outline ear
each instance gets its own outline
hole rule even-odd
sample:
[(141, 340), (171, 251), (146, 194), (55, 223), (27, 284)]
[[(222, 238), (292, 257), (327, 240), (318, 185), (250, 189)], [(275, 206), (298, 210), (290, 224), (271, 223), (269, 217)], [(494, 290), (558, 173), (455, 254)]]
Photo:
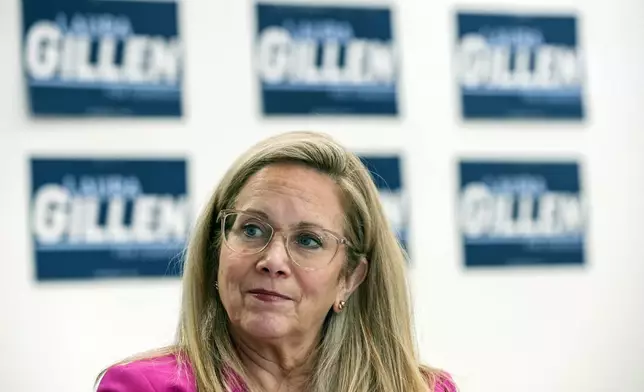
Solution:
[(338, 312), (342, 311), (342, 307), (340, 305), (340, 301), (348, 301), (349, 297), (359, 286), (363, 282), (366, 277), (368, 270), (368, 262), (365, 257), (361, 257), (358, 264), (354, 270), (350, 275), (346, 277), (343, 283), (343, 287), (339, 291), (334, 306), (334, 310)]

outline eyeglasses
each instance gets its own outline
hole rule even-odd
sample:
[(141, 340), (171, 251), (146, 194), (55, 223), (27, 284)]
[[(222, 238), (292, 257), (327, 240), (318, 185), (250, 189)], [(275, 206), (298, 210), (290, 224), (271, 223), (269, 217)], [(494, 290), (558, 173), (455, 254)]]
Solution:
[[(286, 241), (285, 248), (291, 260), (300, 267), (309, 270), (315, 270), (324, 268), (332, 261), (341, 245), (350, 246), (347, 239), (343, 238), (328, 230), (314, 226), (310, 226), (293, 230), (285, 231), (283, 235)], [(257, 254), (265, 250), (277, 231), (265, 220), (253, 213), (229, 209), (220, 211), (219, 217), (225, 245), (234, 252), (247, 255)]]

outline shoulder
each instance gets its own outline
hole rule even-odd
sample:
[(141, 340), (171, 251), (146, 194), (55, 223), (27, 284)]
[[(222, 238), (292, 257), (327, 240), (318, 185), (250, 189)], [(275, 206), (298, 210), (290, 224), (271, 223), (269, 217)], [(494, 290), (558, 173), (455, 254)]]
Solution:
[(458, 389), (450, 373), (440, 369), (427, 367), (428, 366), (421, 366), (420, 370), (427, 382), (430, 392), (457, 392)]
[(196, 392), (194, 378), (189, 366), (178, 361), (175, 355), (170, 354), (162, 356), (137, 360), (124, 364), (115, 365), (107, 369), (99, 381), (96, 392), (164, 392), (168, 391), (185, 392)]
[(445, 372), (440, 372), (435, 375), (433, 385), (432, 392), (457, 392), (457, 388), (450, 374)]

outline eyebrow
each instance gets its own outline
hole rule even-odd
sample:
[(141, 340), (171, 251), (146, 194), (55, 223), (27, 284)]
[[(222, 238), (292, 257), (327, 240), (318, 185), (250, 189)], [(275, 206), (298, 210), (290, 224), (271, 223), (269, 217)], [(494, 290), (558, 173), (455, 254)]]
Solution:
[[(320, 224), (308, 221), (300, 221), (295, 227), (299, 228), (314, 227), (330, 231), (336, 233), (332, 230), (327, 228)], [(253, 214), (272, 222), (269, 216), (264, 211), (252, 208), (249, 208), (242, 211)]]

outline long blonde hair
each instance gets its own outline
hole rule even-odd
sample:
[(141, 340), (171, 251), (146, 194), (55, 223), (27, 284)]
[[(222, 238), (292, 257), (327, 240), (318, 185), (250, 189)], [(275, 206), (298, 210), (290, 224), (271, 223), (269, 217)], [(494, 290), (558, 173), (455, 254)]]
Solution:
[(358, 157), (345, 149), (325, 134), (301, 131), (285, 133), (268, 138), (255, 145), (240, 157), (226, 173), (200, 215), (186, 253), (183, 275), (183, 299), (176, 344), (129, 360), (174, 353), (183, 358), (194, 374), (199, 392), (226, 392), (227, 368), (246, 378), (246, 373), (230, 336), (226, 312), (215, 290), (221, 242), (217, 217), (220, 210), (233, 207), (237, 196), (248, 179), (261, 168), (274, 163), (288, 162), (299, 163), (326, 173), (334, 180), (342, 192), (346, 216), (345, 235), (356, 248), (356, 252), (348, 252), (345, 273), (350, 273), (358, 262), (358, 253), (365, 254), (369, 264), (366, 278), (353, 294), (341, 314), (330, 313), (325, 322), (321, 339), (315, 353), (313, 369), (307, 390), (314, 392), (418, 392), (431, 390), (440, 372), (420, 365), (414, 342), (412, 314), (406, 278), (406, 255), (390, 226), (380, 202), (378, 191), (369, 172)]

